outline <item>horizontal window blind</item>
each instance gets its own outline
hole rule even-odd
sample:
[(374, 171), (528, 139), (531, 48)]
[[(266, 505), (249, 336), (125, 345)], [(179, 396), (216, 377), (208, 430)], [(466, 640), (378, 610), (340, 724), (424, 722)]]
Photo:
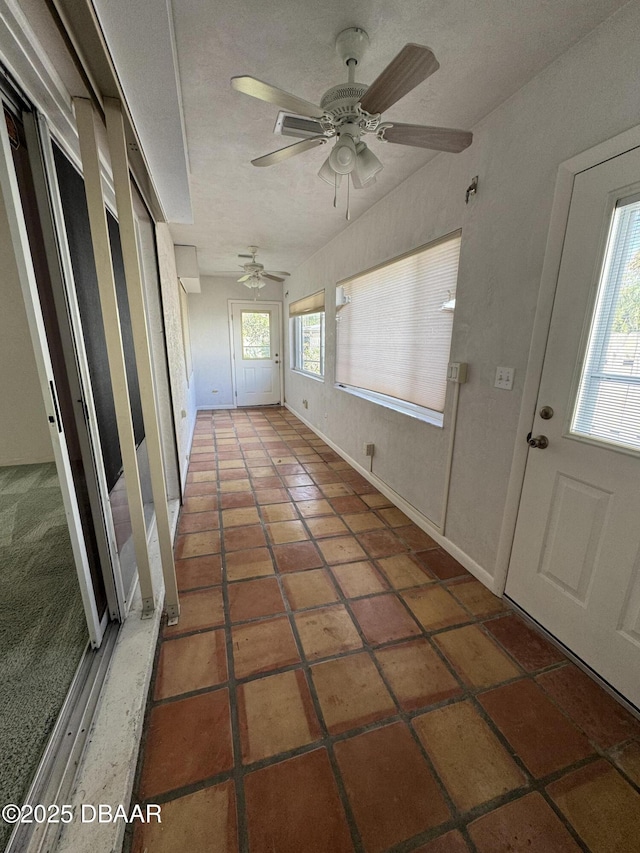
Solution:
[(440, 310), (456, 288), (461, 238), (457, 233), (423, 249), (342, 283), (349, 302), (340, 309), (337, 320), (337, 346), (336, 379), (338, 383), (383, 394), (440, 412), (444, 409), (446, 383), (453, 319), (453, 312)]
[(640, 451), (640, 198), (636, 197), (620, 202), (615, 212), (581, 378), (576, 408), (572, 424), (572, 432)]
[(325, 303), (325, 291), (322, 290), (289, 304), (289, 316), (292, 317), (321, 312), (324, 311)]

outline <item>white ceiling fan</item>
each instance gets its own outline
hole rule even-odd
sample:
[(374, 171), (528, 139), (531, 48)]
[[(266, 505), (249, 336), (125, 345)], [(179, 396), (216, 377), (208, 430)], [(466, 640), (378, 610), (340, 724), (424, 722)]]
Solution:
[(240, 265), (245, 274), (236, 281), (243, 284), (254, 291), (254, 296), (257, 294), (258, 290), (264, 287), (268, 280), (278, 282), (283, 282), (285, 278), (289, 276), (290, 272), (278, 271), (265, 271), (263, 265), (256, 261), (256, 257), (258, 250), (258, 246), (248, 246), (250, 254), (239, 254), (238, 258), (250, 258), (249, 262)]
[(355, 82), (355, 67), (359, 65), (369, 43), (368, 35), (362, 28), (352, 27), (340, 33), (336, 40), (336, 50), (348, 68), (348, 82), (333, 87), (324, 94), (318, 106), (250, 76), (239, 76), (231, 78), (231, 85), (236, 90), (273, 104), (295, 115), (306, 119), (305, 126), (314, 125), (315, 135), (251, 161), (254, 166), (271, 166), (336, 138), (335, 146), (317, 175), (337, 189), (344, 175), (350, 175), (354, 188), (359, 189), (372, 184), (383, 165), (362, 139), (366, 134), (374, 134), (379, 141), (456, 153), (468, 147), (472, 141), (472, 133), (465, 130), (383, 121), (382, 113), (440, 68), (439, 64), (430, 48), (415, 44), (406, 44), (370, 86)]

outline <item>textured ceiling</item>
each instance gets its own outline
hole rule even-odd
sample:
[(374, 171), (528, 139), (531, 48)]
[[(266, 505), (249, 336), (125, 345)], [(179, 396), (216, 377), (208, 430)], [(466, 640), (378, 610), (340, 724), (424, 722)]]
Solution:
[[(171, 225), (175, 243), (196, 244), (202, 275), (235, 269), (237, 253), (254, 243), (262, 248), (258, 257), (270, 269), (293, 270), (345, 227), (343, 193), (337, 210), (332, 207), (333, 189), (315, 176), (329, 150), (324, 146), (270, 168), (254, 168), (249, 160), (296, 141), (272, 134), (278, 108), (230, 90), (229, 78), (247, 73), (318, 104), (325, 90), (347, 78), (335, 51), (335, 36), (344, 28), (356, 25), (366, 29), (372, 42), (355, 78), (369, 84), (408, 41), (428, 45), (440, 61), (440, 70), (387, 112), (384, 119), (473, 129), (473, 125), (622, 5), (622, 0), (387, 0), (217, 0), (193, 0), (172, 3), (187, 138), (194, 225)], [(426, 163), (435, 153), (375, 141), (370, 145), (386, 166), (374, 187), (351, 193), (352, 220)]]
[(141, 3), (133, 3), (129, 0), (93, 0), (93, 4), (119, 76), (123, 91), (136, 125), (142, 146), (166, 214), (173, 221), (190, 223), (193, 219), (189, 197), (188, 166), (180, 99), (181, 95), (175, 59), (171, 9), (166, 0), (147, 0)]

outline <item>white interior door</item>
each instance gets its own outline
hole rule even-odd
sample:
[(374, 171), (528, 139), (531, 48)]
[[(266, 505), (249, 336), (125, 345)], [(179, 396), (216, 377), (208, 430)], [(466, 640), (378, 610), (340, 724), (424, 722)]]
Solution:
[(636, 149), (576, 175), (533, 430), (533, 440), (545, 436), (549, 446), (530, 448), (506, 590), (506, 594), (631, 702), (640, 705), (640, 151)]
[(270, 302), (246, 302), (230, 301), (230, 308), (236, 405), (241, 406), (257, 406), (281, 403), (281, 338), (280, 303)]

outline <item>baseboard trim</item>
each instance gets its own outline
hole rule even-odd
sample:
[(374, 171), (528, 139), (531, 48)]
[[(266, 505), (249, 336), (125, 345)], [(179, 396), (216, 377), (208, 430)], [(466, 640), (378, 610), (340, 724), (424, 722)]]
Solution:
[(436, 541), (439, 545), (459, 562), (475, 577), (493, 592), (501, 596), (503, 591), (496, 592), (493, 576), (454, 543), (440, 532), (429, 519), (386, 483), (376, 475), (365, 468), (291, 406), (285, 402), (284, 406), (366, 479), (408, 516), (419, 527)]
[(191, 455), (197, 417), (197, 408), (192, 419), (186, 457), (187, 459), (187, 463), (184, 468), (184, 472), (181, 477), (181, 498), (184, 499), (184, 493), (186, 488), (188, 472), (189, 462)]

